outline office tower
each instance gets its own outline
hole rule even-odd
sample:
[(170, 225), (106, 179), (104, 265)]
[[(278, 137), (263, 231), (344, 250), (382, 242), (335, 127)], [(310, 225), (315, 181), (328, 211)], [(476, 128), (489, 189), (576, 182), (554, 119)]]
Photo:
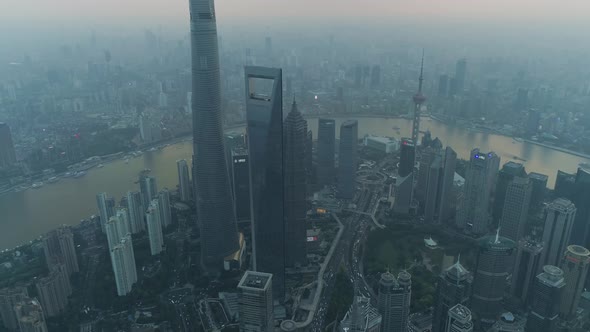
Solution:
[(426, 99), (422, 92), (423, 80), (423, 72), (424, 56), (423, 52), (422, 57), (421, 66), (419, 80), (419, 85), (418, 92), (413, 96), (414, 108), (413, 118), (412, 137), (412, 141), (417, 145), (419, 132), (421, 111), (422, 106)]
[[(460, 264), (460, 256), (456, 263), (448, 268), (439, 275), (437, 285), (435, 296), (432, 329), (433, 332), (444, 332), (449, 323), (448, 321), (450, 309), (457, 305), (468, 306), (472, 288), (473, 278), (470, 272)], [(469, 311), (469, 322), (471, 320)]]
[(110, 218), (106, 225), (106, 232), (108, 245), (109, 251), (122, 240), (121, 239), (131, 233), (130, 229), (129, 224), (127, 217), (127, 209), (122, 208), (117, 211), (116, 215)]
[[(473, 332), (473, 326), (471, 312), (468, 307), (461, 304), (457, 304), (448, 310), (446, 321), (445, 329), (438, 331), (447, 332)], [(433, 330), (433, 332), (438, 330)]]
[(395, 199), (393, 209), (395, 213), (404, 214), (408, 214), (412, 206), (413, 186), (413, 172), (403, 177), (398, 177), (394, 185)]
[(517, 242), (524, 236), (525, 227), (527, 220), (532, 189), (531, 183), (528, 177), (515, 177), (509, 184), (506, 193), (502, 216), (500, 222), (500, 235)]
[(547, 191), (547, 186), (548, 176), (540, 173), (531, 172), (529, 175), (532, 185), (532, 189), (530, 206), (529, 208), (531, 212), (533, 212), (540, 208), (546, 195)]
[(455, 151), (450, 147), (446, 147), (444, 154), (444, 167), (442, 175), (442, 181), (440, 189), (438, 216), (438, 221), (441, 222), (449, 220), (452, 215), (453, 189), (457, 155)]
[(306, 167), (307, 181), (308, 185), (315, 183), (313, 167), (313, 134), (311, 130), (308, 130), (306, 138), (306, 144), (305, 159), (306, 159), (305, 163)]
[(48, 332), (47, 326), (46, 326), (44, 310), (39, 302), (36, 298), (26, 298), (21, 301), (17, 303), (14, 307), (15, 314), (17, 318), (18, 326), (20, 332)]
[(402, 177), (406, 176), (413, 172), (414, 168), (415, 156), (415, 141), (408, 138), (402, 138), (400, 148), (400, 157), (398, 169), (398, 174)]
[(6, 328), (13, 330), (17, 330), (19, 326), (14, 307), (17, 303), (22, 301), (28, 297), (28, 292), (26, 287), (16, 286), (12, 287), (0, 289), (0, 315), (1, 321)]
[(438, 87), (438, 91), (437, 95), (440, 97), (442, 97), (447, 96), (449, 88), (448, 86), (449, 82), (449, 78), (448, 75), (444, 74), (442, 75), (440, 75), (439, 80)]
[(335, 161), (335, 120), (331, 119), (326, 119), (320, 118), (318, 122), (317, 160), (317, 176), (316, 181), (321, 187), (332, 184), (334, 179)]
[(234, 133), (228, 133), (224, 135), (225, 147), (226, 156), (227, 164), (230, 169), (229, 170), (230, 184), (232, 192), (230, 192), (234, 195), (233, 189), (234, 183), (233, 174), (231, 171), (232, 153), (234, 149), (241, 148), (245, 147), (245, 135), (240, 133), (232, 132)]
[(72, 291), (69, 279), (65, 265), (61, 264), (51, 268), (49, 274), (45, 277), (38, 279), (36, 283), (36, 287), (40, 302), (44, 310), (46, 317), (52, 317), (57, 315), (64, 311), (68, 302), (68, 296), (71, 296)]
[(285, 130), (283, 143), (285, 148), (284, 159), (285, 174), (284, 185), (284, 191), (285, 240), (285, 265), (291, 267), (298, 265), (306, 265), (306, 217), (307, 211), (306, 192), (307, 188), (306, 157), (307, 123), (298, 110), (294, 100), (292, 108), (284, 122), (284, 130)]
[(190, 0), (190, 7), (192, 58), (192, 81), (193, 97), (192, 102), (193, 124), (193, 180), (198, 219), (201, 237), (202, 262), (206, 265), (222, 268), (223, 258), (239, 249), (238, 236), (225, 152), (221, 119), (221, 101), (219, 61), (216, 20), (214, 4), (214, 0)]
[(539, 127), (539, 123), (541, 119), (541, 113), (538, 111), (534, 109), (529, 109), (527, 116), (526, 129), (526, 133), (528, 137), (533, 136), (538, 133)]
[(97, 204), (99, 213), (102, 232), (104, 233), (106, 230), (105, 224), (114, 214), (114, 209), (111, 201), (105, 192), (97, 194), (96, 198), (97, 200)]
[[(417, 182), (415, 190), (414, 197), (419, 201), (422, 208), (424, 210), (425, 203), (426, 197), (426, 192), (428, 187), (429, 181), (429, 177), (432, 165), (436, 157), (440, 157), (441, 149), (438, 147), (431, 147), (427, 141), (430, 136), (425, 134), (422, 141), (422, 145), (426, 147), (422, 150), (419, 162), (416, 162), (419, 166), (417, 173)], [(442, 162), (439, 158), (438, 163), (439, 168), (438, 171), (442, 168)], [(438, 179), (438, 173), (432, 175)]]
[(157, 187), (156, 178), (152, 176), (142, 175), (140, 177), (140, 190), (142, 198), (144, 208), (148, 207), (152, 201), (158, 197), (158, 192)]
[(158, 204), (160, 215), (160, 220), (163, 228), (166, 228), (172, 224), (170, 197), (169, 191), (167, 189), (161, 190), (158, 195)]
[(127, 206), (129, 214), (129, 224), (132, 235), (145, 230), (144, 215), (144, 210), (142, 206), (142, 201), (140, 192), (134, 191), (130, 191), (126, 193), (127, 201)]
[(179, 185), (179, 196), (181, 201), (186, 202), (190, 201), (191, 197), (190, 179), (189, 174), (188, 162), (184, 159), (177, 161), (177, 166)]
[(16, 162), (16, 156), (9, 126), (6, 123), (0, 122), (0, 169), (10, 166)]
[(561, 268), (564, 273), (565, 286), (561, 300), (560, 309), (560, 316), (565, 319), (573, 317), (577, 309), (582, 292), (584, 289), (584, 285), (588, 271), (588, 266), (590, 263), (590, 251), (582, 246), (576, 245), (569, 245), (564, 254), (561, 263)]
[[(284, 282), (285, 256), (284, 193), (283, 145), (282, 100), (282, 69), (260, 67), (245, 67), (246, 89), (246, 104), (249, 160), (250, 164), (252, 220), (253, 262), (254, 270), (273, 274), (273, 294), (275, 299), (283, 301), (285, 294)], [(268, 84), (271, 88), (265, 95), (264, 84)]]
[(426, 186), (424, 202), (424, 219), (426, 223), (439, 223), (439, 218), (438, 213), (440, 208), (441, 200), (441, 193), (444, 169), (443, 166), (443, 157), (442, 153), (437, 153), (428, 167), (428, 170), (426, 174)]
[(235, 149), (232, 152), (232, 158), (233, 188), (236, 216), (237, 220), (240, 221), (250, 220), (251, 216), (250, 207), (250, 186), (249, 163), (249, 157), (247, 149)]
[[(163, 241), (162, 226), (160, 216), (158, 200), (153, 200), (146, 212), (146, 221), (148, 230), (148, 234), (150, 245), (150, 249), (151, 255), (156, 255), (160, 253), (163, 249)], [(202, 239), (203, 234), (201, 234)]]
[(372, 306), (369, 298), (361, 296), (355, 296), (353, 299), (353, 303), (341, 321), (338, 331), (349, 332), (380, 332), (382, 324), (382, 315)]
[(407, 331), (411, 297), (411, 275), (405, 271), (399, 273), (397, 278), (392, 274), (388, 272), (382, 274), (379, 284), (378, 299), (378, 309), (382, 316), (382, 331), (403, 332)]
[(459, 59), (456, 64), (455, 79), (458, 81), (456, 82), (457, 90), (456, 88), (457, 93), (462, 93), (465, 87), (466, 74), (467, 70), (467, 63), (465, 58), (461, 59)]
[(43, 235), (42, 240), (45, 257), (47, 265), (50, 269), (54, 266), (61, 263), (65, 264), (67, 270), (68, 276), (75, 272), (79, 271), (78, 262), (73, 237), (73, 233), (70, 227), (66, 226), (62, 226)]
[(274, 313), (272, 289), (273, 279), (273, 274), (251, 271), (246, 271), (242, 277), (238, 285), (238, 290), (240, 294), (239, 309), (239, 323), (240, 331), (249, 332), (274, 332)]
[(510, 293), (513, 297), (519, 299), (521, 303), (526, 305), (534, 279), (541, 267), (541, 261), (543, 248), (543, 244), (535, 240), (528, 238), (524, 238), (519, 241), (514, 268), (512, 273)]
[(113, 247), (110, 252), (111, 261), (117, 289), (117, 294), (120, 296), (124, 296), (131, 292), (133, 284), (137, 283), (137, 275), (134, 251), (130, 234), (121, 238), (120, 242)]
[(491, 194), (494, 190), (500, 159), (494, 152), (482, 153), (478, 148), (471, 150), (469, 166), (466, 171), (466, 175), (464, 187), (464, 196), (462, 201), (458, 208), (457, 215), (457, 226), (461, 228), (469, 230), (475, 234), (485, 234), (488, 229), (488, 225), (489, 215), (488, 210)]
[(533, 287), (531, 291), (530, 302), (530, 309), (526, 325), (526, 331), (543, 332), (554, 332), (557, 325), (561, 298), (565, 286), (565, 283), (562, 270), (555, 266), (549, 265), (543, 266), (543, 272), (536, 276)]
[(338, 196), (343, 199), (353, 199), (356, 185), (356, 175), (358, 160), (358, 154), (357, 150), (358, 140), (358, 120), (349, 120), (342, 123), (340, 130), (339, 166), (338, 167)]
[(511, 257), (516, 246), (515, 242), (507, 238), (501, 237), (498, 233), (494, 236), (486, 236), (478, 240), (478, 250), (471, 302), (471, 310), (475, 314), (477, 319), (487, 324), (491, 324), (498, 316), (501, 312), (506, 280), (512, 270)]
[(379, 87), (381, 80), (381, 69), (380, 65), (373, 65), (371, 72), (371, 88), (372, 86), (374, 88)]
[(545, 213), (545, 220), (542, 238), (545, 248), (541, 262), (542, 265), (552, 265), (556, 266), (560, 265), (563, 254), (566, 250), (570, 238), (571, 232), (577, 209), (571, 201), (563, 198), (558, 198), (546, 206)]
[(582, 246), (589, 246), (588, 242), (590, 233), (590, 204), (587, 203), (590, 202), (590, 170), (582, 168), (578, 168), (575, 181), (573, 197), (570, 198), (576, 207), (577, 210), (573, 225), (569, 244), (574, 244)]
[(510, 312), (504, 312), (488, 331), (489, 332), (523, 332), (525, 327), (526, 320), (519, 316), (515, 315)]
[(495, 224), (498, 224), (502, 216), (504, 209), (505, 199), (507, 190), (509, 185), (515, 177), (526, 177), (527, 175), (524, 166), (520, 163), (509, 161), (503, 165), (498, 173), (494, 196), (494, 204), (492, 210), (493, 219)]
[(558, 197), (564, 197), (571, 200), (573, 199), (575, 183), (576, 179), (576, 175), (568, 173), (558, 170), (556, 177), (556, 180), (554, 188), (554, 194)]

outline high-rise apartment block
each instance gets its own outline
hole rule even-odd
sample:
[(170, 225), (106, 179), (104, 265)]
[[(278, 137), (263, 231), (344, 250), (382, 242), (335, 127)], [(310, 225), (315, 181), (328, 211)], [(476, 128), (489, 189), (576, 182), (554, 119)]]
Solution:
[(56, 265), (65, 264), (68, 276), (75, 272), (79, 271), (78, 261), (73, 238), (73, 233), (70, 227), (66, 226), (62, 226), (43, 235), (42, 240), (45, 257), (49, 269)]
[(40, 302), (44, 310), (46, 317), (53, 317), (63, 312), (66, 308), (68, 301), (68, 296), (71, 296), (72, 291), (69, 279), (65, 265), (62, 264), (52, 267), (48, 275), (45, 277), (38, 279), (36, 283), (36, 287)]
[(132, 235), (137, 233), (145, 230), (144, 215), (145, 211), (142, 205), (142, 201), (140, 192), (134, 191), (130, 191), (126, 193), (127, 203), (127, 207), (129, 215), (129, 224)]
[(19, 324), (14, 307), (17, 303), (25, 300), (28, 296), (28, 292), (26, 287), (22, 286), (16, 286), (12, 287), (0, 289), (0, 317), (2, 322), (5, 327), (11, 330), (19, 330)]
[(147, 224), (151, 255), (156, 255), (160, 253), (163, 249), (164, 242), (163, 241), (162, 224), (161, 224), (159, 208), (158, 200), (154, 199), (146, 211), (146, 222)]
[(238, 289), (240, 298), (239, 307), (239, 319), (240, 331), (249, 332), (274, 332), (274, 313), (272, 289), (273, 278), (272, 274), (252, 271), (246, 271), (242, 277), (238, 285)]
[(44, 309), (42, 307), (40, 303), (37, 299), (26, 298), (19, 302), (14, 306), (14, 310), (16, 315), (19, 327), (19, 332), (49, 332), (46, 325)]
[(137, 281), (137, 275), (135, 259), (131, 236), (128, 235), (120, 239), (120, 242), (113, 247), (110, 252), (111, 261), (117, 289), (117, 294), (120, 296), (124, 296), (131, 292), (132, 287)]
[(179, 196), (181, 201), (186, 202), (190, 201), (191, 197), (190, 174), (188, 165), (187, 160), (183, 159), (177, 161), (178, 183), (179, 181)]
[(160, 216), (161, 223), (163, 228), (166, 228), (172, 224), (171, 206), (170, 201), (170, 195), (169, 190), (165, 189), (160, 191), (158, 195), (158, 205)]

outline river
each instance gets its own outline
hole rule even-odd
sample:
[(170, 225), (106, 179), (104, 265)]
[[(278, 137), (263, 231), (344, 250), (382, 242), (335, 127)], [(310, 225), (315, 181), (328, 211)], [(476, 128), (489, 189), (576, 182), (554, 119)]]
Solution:
[[(85, 177), (77, 178), (64, 178), (57, 182), (40, 188), (0, 195), (0, 249), (11, 248), (28, 241), (61, 224), (75, 224), (97, 212), (95, 194), (103, 191), (118, 199), (129, 190), (138, 190), (138, 186), (135, 182), (140, 171), (149, 168), (157, 179), (158, 188), (176, 188), (177, 182), (176, 159), (186, 159), (190, 162), (192, 151), (192, 143), (187, 141), (167, 146), (160, 150), (149, 152), (128, 161), (118, 160), (105, 164), (103, 168), (92, 168)], [(469, 151), (476, 146), (484, 151), (493, 150), (501, 157), (501, 163), (512, 160), (515, 155), (526, 160), (525, 164), (527, 171), (535, 171), (549, 176), (549, 187), (553, 187), (558, 168), (568, 172), (574, 172), (580, 162), (586, 162), (590, 160), (534, 144), (523, 142), (516, 142), (510, 137), (471, 131), (463, 128), (448, 125), (423, 117), (421, 124), (422, 130), (430, 130), (433, 137), (439, 137), (445, 146), (449, 145), (457, 152), (459, 157), (465, 159), (469, 157)], [(369, 134), (395, 137), (410, 136), (411, 120), (359, 117), (359, 137)], [(309, 118), (309, 126), (314, 132), (314, 139), (317, 138), (317, 118)], [(336, 117), (338, 127), (347, 117)], [(231, 131), (243, 131), (242, 127)], [(399, 126), (400, 130), (393, 129)]]

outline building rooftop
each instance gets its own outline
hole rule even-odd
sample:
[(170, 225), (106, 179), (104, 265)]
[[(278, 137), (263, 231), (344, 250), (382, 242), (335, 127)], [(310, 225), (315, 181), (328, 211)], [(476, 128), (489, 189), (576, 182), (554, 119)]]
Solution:
[(449, 313), (452, 313), (456, 318), (464, 320), (470, 320), (471, 318), (471, 313), (470, 309), (463, 305), (459, 304), (456, 305), (449, 309)]
[(534, 172), (530, 172), (532, 173), (529, 173), (529, 177), (532, 179), (544, 181), (546, 181), (548, 180), (548, 176), (544, 174)]
[(567, 251), (576, 255), (586, 257), (590, 256), (590, 251), (584, 247), (577, 245), (571, 245), (567, 247)]
[(243, 276), (238, 285), (238, 288), (249, 289), (265, 290), (271, 288), (272, 278), (272, 274), (260, 272), (250, 271), (246, 271)]

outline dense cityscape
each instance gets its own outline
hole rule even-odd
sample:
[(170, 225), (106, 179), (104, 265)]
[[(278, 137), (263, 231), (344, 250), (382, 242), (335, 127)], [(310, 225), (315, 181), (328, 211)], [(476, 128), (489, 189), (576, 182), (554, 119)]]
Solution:
[(266, 30), (247, 40), (220, 25), (213, 0), (189, 0), (190, 33), (176, 34), (146, 27), (140, 37), (115, 37), (93, 30), (81, 39), (65, 42), (44, 53), (0, 53), (0, 331), (42, 332), (59, 331), (207, 331), (480, 332), (590, 332), (590, 169), (590, 88), (587, 68), (565, 66), (588, 58), (574, 52), (560, 64), (544, 57), (485, 55), (460, 47), (450, 52), (438, 43), (410, 43), (403, 39), (350, 42), (344, 31), (306, 37)]

